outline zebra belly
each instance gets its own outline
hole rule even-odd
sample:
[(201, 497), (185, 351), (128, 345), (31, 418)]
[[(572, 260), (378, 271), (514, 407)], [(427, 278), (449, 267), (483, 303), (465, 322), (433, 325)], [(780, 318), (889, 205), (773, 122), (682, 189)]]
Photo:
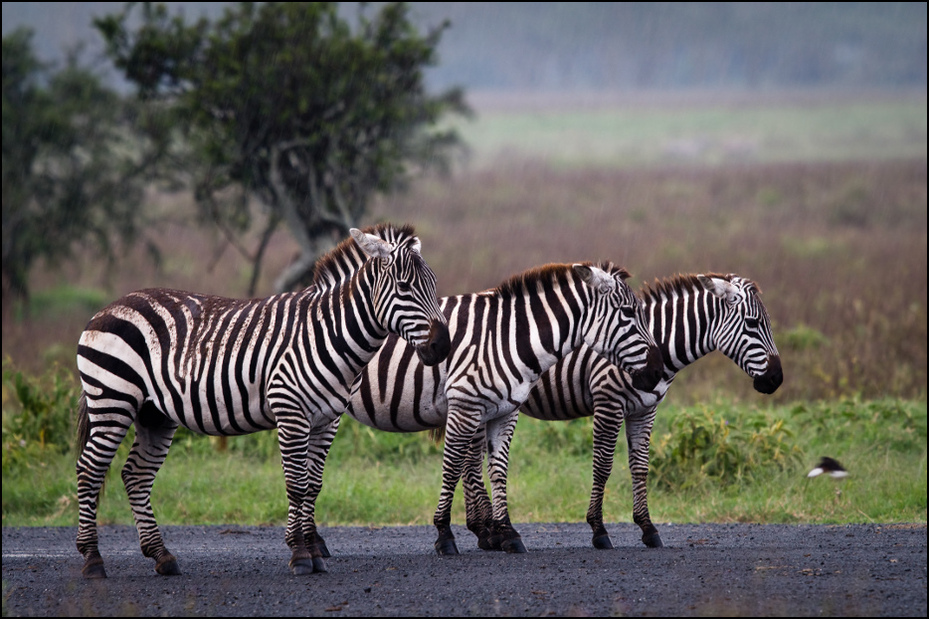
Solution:
[(180, 399), (173, 399), (163, 404), (149, 400), (162, 413), (182, 426), (197, 433), (209, 435), (244, 435), (272, 428), (276, 425), (272, 416), (261, 414), (258, 393), (251, 394), (245, 401), (245, 406), (238, 402), (233, 406), (228, 406), (221, 396), (206, 396), (203, 390), (180, 394)]
[(403, 394), (396, 398), (366, 406), (354, 397), (346, 410), (347, 414), (358, 421), (376, 429), (392, 432), (410, 433), (440, 428), (445, 426), (447, 418), (447, 403), (443, 396), (440, 401), (428, 399), (424, 400), (421, 396), (407, 393), (405, 389)]

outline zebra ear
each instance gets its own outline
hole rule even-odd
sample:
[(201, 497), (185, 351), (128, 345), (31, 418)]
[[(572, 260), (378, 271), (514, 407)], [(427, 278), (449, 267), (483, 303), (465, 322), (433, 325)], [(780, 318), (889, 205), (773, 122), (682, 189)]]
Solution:
[(392, 244), (374, 235), (363, 232), (356, 228), (352, 228), (349, 232), (355, 241), (368, 256), (374, 258), (386, 259), (393, 248)]
[(729, 282), (723, 279), (708, 277), (701, 274), (696, 276), (705, 289), (715, 296), (721, 299), (725, 299), (731, 302), (737, 298), (737, 289)]
[(608, 293), (616, 288), (616, 282), (610, 274), (598, 267), (579, 264), (573, 264), (573, 268), (587, 285), (604, 294)]

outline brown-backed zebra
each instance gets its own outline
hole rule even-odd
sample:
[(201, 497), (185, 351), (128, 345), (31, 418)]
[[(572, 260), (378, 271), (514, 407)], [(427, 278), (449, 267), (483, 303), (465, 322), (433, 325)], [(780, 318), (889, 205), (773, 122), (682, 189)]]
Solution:
[[(155, 559), (158, 574), (179, 574), (177, 562), (164, 546), (150, 503), (151, 487), (179, 425), (206, 435), (240, 435), (277, 427), (289, 506), (286, 541), (293, 553), (289, 564), (296, 575), (327, 569), (316, 543), (315, 500), (321, 487), (324, 461), (353, 379), (392, 333), (404, 338), (427, 366), (443, 361), (450, 348), (447, 322), (436, 301), (436, 277), (420, 255), (420, 241), (410, 226), (379, 225), (366, 231), (351, 229), (352, 236), (318, 262), (313, 287), (256, 300), (237, 300), (165, 289), (142, 290), (125, 296), (94, 315), (81, 336), (76, 357), (83, 388), (79, 417), (79, 456), (77, 464), (79, 519), (77, 546), (85, 560), (83, 574), (91, 579), (107, 576), (98, 547), (96, 517), (99, 494), (108, 466), (132, 423), (137, 435), (122, 473), (139, 534), (143, 555)], [(361, 249), (370, 259), (358, 259)]]
[(409, 346), (392, 337), (355, 381), (346, 414), (371, 427), (394, 432), (411, 432), (446, 427), (441, 495), (433, 520), (439, 534), (435, 546), (439, 554), (458, 553), (450, 526), (452, 500), (471, 443), (479, 429), (485, 428), (493, 489), (493, 532), (508, 552), (525, 552), (525, 547), (510, 523), (506, 500), (506, 466), (510, 441), (519, 411), (535, 381), (560, 358), (585, 343), (633, 375), (643, 389), (654, 388), (663, 368), (660, 353), (647, 327), (638, 300), (625, 281), (630, 274), (612, 264), (551, 264), (516, 276), (496, 288), (479, 293), (442, 298), (440, 303), (449, 323), (453, 349), (446, 360), (429, 370), (416, 360)]
[[(544, 420), (567, 420), (593, 416), (593, 482), (587, 520), (593, 531), (593, 545), (601, 550), (614, 547), (603, 524), (602, 505), (605, 486), (611, 473), (617, 438), (625, 419), (629, 463), (633, 484), (633, 518), (643, 531), (642, 540), (648, 547), (661, 547), (662, 541), (648, 513), (646, 484), (648, 471), (650, 438), (657, 407), (663, 399), (678, 372), (714, 350), (721, 351), (753, 379), (756, 391), (769, 394), (777, 390), (783, 379), (780, 357), (773, 338), (770, 321), (757, 285), (750, 280), (734, 275), (682, 275), (646, 285), (639, 293), (653, 335), (662, 351), (665, 362), (664, 377), (652, 390), (635, 386), (629, 377), (589, 347), (582, 347), (563, 358), (541, 377), (521, 410), (525, 415)], [(491, 507), (481, 476), (483, 454), (470, 454), (464, 487), (469, 529), (477, 534), (482, 549), (495, 546), (487, 530), (491, 522)]]

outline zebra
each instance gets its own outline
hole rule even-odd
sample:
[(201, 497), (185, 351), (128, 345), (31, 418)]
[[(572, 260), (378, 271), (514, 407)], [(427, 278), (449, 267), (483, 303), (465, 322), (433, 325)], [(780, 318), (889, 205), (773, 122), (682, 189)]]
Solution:
[(363, 230), (351, 229), (351, 235), (318, 261), (313, 285), (298, 292), (278, 294), (264, 299), (240, 300), (160, 288), (131, 292), (97, 313), (82, 331), (76, 359), (82, 385), (79, 412), (77, 476), (79, 511), (77, 546), (85, 561), (82, 571), (85, 578), (107, 577), (99, 550), (96, 522), (98, 498), (107, 469), (130, 426), (135, 423), (136, 437), (121, 475), (133, 510), (143, 555), (154, 559), (157, 574), (180, 574), (176, 558), (166, 549), (150, 504), (151, 488), (179, 425), (201, 434), (227, 436), (277, 428), (289, 507), (285, 539), (293, 554), (288, 566), (297, 575), (328, 569), (316, 542), (315, 501), (321, 487), (324, 462), (331, 442), (332, 420), (343, 412), (352, 380), (392, 333), (406, 340), (426, 366), (441, 362), (451, 349), (446, 319), (438, 306), (435, 275), (421, 256), (421, 243), (411, 226), (380, 225)]
[(442, 298), (439, 303), (448, 321), (453, 348), (445, 361), (428, 370), (414, 359), (410, 347), (391, 337), (354, 382), (345, 413), (360, 422), (378, 429), (395, 432), (414, 432), (444, 427), (445, 437), (441, 494), (433, 520), (439, 535), (434, 547), (440, 556), (459, 553), (450, 526), (452, 500), (472, 441), (480, 429), (483, 438), (485, 428), (493, 488), (493, 534), (508, 552), (526, 552), (525, 546), (511, 524), (506, 503), (506, 464), (510, 441), (520, 408), (540, 375), (576, 347), (585, 343), (631, 374), (633, 382), (643, 389), (652, 389), (660, 378), (663, 364), (660, 353), (648, 329), (637, 298), (625, 281), (630, 273), (609, 263), (550, 264), (526, 271), (487, 291)]
[[(584, 345), (567, 355), (541, 376), (520, 412), (540, 420), (568, 420), (593, 416), (593, 481), (587, 519), (593, 532), (592, 545), (598, 549), (610, 549), (614, 546), (603, 523), (602, 506), (605, 486), (611, 473), (617, 438), (625, 419), (629, 462), (633, 485), (633, 518), (642, 530), (642, 542), (649, 547), (662, 547), (661, 538), (649, 515), (646, 489), (651, 433), (657, 409), (678, 372), (714, 350), (721, 351), (753, 379), (753, 386), (760, 393), (773, 394), (783, 382), (781, 360), (773, 338), (769, 316), (760, 296), (761, 290), (755, 282), (734, 274), (711, 274), (681, 275), (645, 285), (639, 294), (652, 332), (662, 351), (665, 363), (663, 378), (654, 388), (638, 388), (630, 378), (591, 348)], [(483, 453), (474, 453), (468, 458), (466, 476), (471, 482), (464, 485), (467, 517), (470, 529), (478, 535), (480, 548), (492, 548), (494, 544), (487, 531), (491, 521), (491, 507), (481, 476)]]

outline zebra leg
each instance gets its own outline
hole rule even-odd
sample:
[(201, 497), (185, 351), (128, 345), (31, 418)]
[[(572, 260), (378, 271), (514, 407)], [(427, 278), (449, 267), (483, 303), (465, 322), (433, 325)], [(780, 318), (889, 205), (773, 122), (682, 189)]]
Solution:
[(162, 414), (150, 403), (144, 403), (136, 421), (136, 438), (121, 474), (133, 512), (143, 555), (155, 560), (157, 573), (163, 575), (180, 575), (180, 571), (175, 557), (166, 549), (152, 510), (150, 498), (155, 477), (167, 455), (177, 428), (177, 424)]
[(478, 537), (478, 547), (484, 550), (501, 550), (500, 546), (493, 547), (491, 540), (492, 518), (492, 509), (491, 502), (484, 484), (483, 473), (483, 464), (486, 441), (486, 429), (483, 424), (477, 432), (471, 442), (467, 458), (465, 460), (462, 481), (466, 512), (467, 528)]
[(499, 547), (508, 553), (523, 553), (527, 551), (518, 533), (511, 524), (508, 511), (507, 496), (507, 477), (509, 448), (519, 413), (518, 409), (505, 416), (487, 423), (488, 471), (491, 484), (493, 516), (491, 543), (493, 547)]
[(626, 419), (626, 425), (627, 440), (629, 451), (629, 465), (632, 477), (633, 493), (633, 514), (634, 522), (639, 525), (642, 531), (642, 541), (648, 547), (654, 548), (663, 546), (659, 533), (651, 521), (647, 503), (647, 482), (650, 438), (657, 408), (652, 408), (644, 416)]
[(450, 399), (449, 403), (443, 459), (442, 484), (439, 501), (434, 517), (434, 524), (438, 532), (435, 548), (439, 555), (454, 555), (459, 554), (450, 525), (452, 504), (456, 487), (462, 475), (464, 462), (469, 451), (472, 440), (479, 428), (481, 415), (476, 412), (468, 413), (463, 411), (460, 403), (456, 404)]
[[(112, 417), (120, 416), (119, 423), (114, 422), (106, 426), (89, 427), (90, 434), (81, 450), (76, 464), (77, 490), (79, 509), (79, 523), (76, 544), (85, 561), (82, 570), (83, 577), (88, 579), (107, 578), (104, 563), (99, 551), (96, 519), (100, 492), (109, 466), (132, 421), (131, 416), (124, 410), (118, 410)], [(86, 404), (82, 401), (80, 413), (82, 423), (88, 424)]]
[(309, 507), (309, 488), (308, 455), (310, 423), (301, 412), (277, 412), (278, 434), (286, 489), (289, 505), (285, 540), (292, 553), (289, 565), (295, 575), (304, 575), (318, 571), (323, 572), (327, 571), (325, 563), (318, 546), (312, 543), (308, 545), (305, 533), (306, 511)]
[[(304, 536), (310, 546), (316, 546), (322, 558), (330, 558), (331, 554), (322, 537), (315, 526), (315, 503), (322, 487), (323, 472), (326, 459), (340, 423), (341, 416), (338, 416), (330, 422), (313, 427), (310, 434), (308, 471), (309, 478), (308, 508), (304, 514)], [(314, 562), (316, 571), (327, 571), (324, 562)]]
[(615, 449), (618, 435), (623, 423), (623, 413), (621, 409), (617, 409), (608, 401), (598, 402), (595, 394), (594, 398), (595, 410), (593, 426), (593, 477), (590, 501), (586, 519), (592, 530), (592, 544), (597, 549), (614, 549), (613, 544), (603, 522), (603, 502), (606, 486), (612, 471)]

